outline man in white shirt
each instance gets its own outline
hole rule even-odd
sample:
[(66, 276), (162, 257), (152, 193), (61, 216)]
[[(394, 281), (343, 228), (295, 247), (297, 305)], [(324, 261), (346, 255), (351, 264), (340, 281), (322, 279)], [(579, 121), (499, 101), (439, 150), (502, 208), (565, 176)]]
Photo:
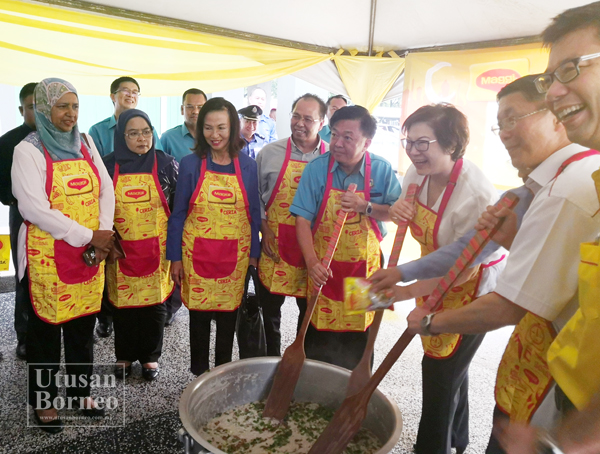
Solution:
[[(494, 293), (490, 293), (460, 309), (429, 315), (426, 309), (417, 308), (408, 316), (409, 330), (414, 334), (431, 335), (442, 333), (474, 334), (490, 331), (504, 326), (519, 324), (527, 313), (531, 313), (552, 323), (555, 329), (560, 329), (577, 309), (577, 272), (579, 243), (593, 240), (600, 228), (600, 219), (593, 217), (599, 206), (590, 173), (600, 165), (600, 156), (586, 154), (586, 149), (570, 143), (563, 126), (545, 107), (543, 100), (533, 88), (533, 78), (529, 76), (529, 89), (500, 96), (498, 117), (500, 136), (516, 168), (530, 168), (526, 186), (536, 195), (512, 244), (507, 244), (511, 251), (506, 267), (499, 279)], [(536, 414), (553, 415), (552, 408)], [(488, 452), (502, 452), (495, 449), (490, 446)], [(504, 364), (499, 370), (499, 378), (503, 370)], [(513, 336), (510, 342), (519, 342)]]

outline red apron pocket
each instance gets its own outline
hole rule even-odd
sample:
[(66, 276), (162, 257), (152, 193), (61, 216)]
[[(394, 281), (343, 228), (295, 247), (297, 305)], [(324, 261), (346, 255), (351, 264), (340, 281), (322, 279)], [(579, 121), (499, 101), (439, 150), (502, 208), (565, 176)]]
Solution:
[(125, 276), (132, 277), (140, 277), (149, 275), (155, 272), (160, 267), (161, 255), (158, 236), (139, 240), (120, 240), (121, 244), (127, 258), (117, 260), (120, 270)]
[(296, 233), (296, 229), (295, 225), (279, 224), (278, 239), (278, 250), (280, 258), (289, 265), (300, 268), (305, 266), (305, 262), (298, 243)]
[(97, 266), (88, 267), (83, 258), (83, 253), (87, 250), (89, 246), (75, 247), (71, 246), (63, 240), (54, 240), (54, 257), (58, 276), (61, 281), (66, 284), (77, 284), (85, 282), (91, 279), (97, 274), (99, 267)]
[(333, 274), (333, 279), (330, 278), (324, 286), (322, 291), (325, 296), (336, 301), (344, 301), (343, 279), (347, 277), (366, 277), (367, 264), (366, 260), (355, 262), (344, 262), (332, 260), (330, 267)]
[(194, 239), (193, 256), (193, 267), (195, 272), (200, 276), (205, 278), (214, 279), (222, 278), (230, 276), (234, 272), (237, 265), (238, 243), (238, 239), (211, 239), (198, 237)]

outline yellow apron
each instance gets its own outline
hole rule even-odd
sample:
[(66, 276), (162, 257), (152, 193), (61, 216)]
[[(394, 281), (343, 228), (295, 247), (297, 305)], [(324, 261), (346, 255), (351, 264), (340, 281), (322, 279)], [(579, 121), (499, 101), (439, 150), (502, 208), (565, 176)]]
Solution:
[[(73, 247), (63, 240), (55, 240), (52, 236), (35, 225), (27, 222), (27, 263), (32, 305), (38, 317), (51, 324), (59, 324), (83, 316), (99, 312), (104, 282), (104, 262), (99, 266), (87, 267), (82, 256), (89, 246)], [(44, 154), (46, 161), (46, 191), (51, 208), (59, 211), (79, 224), (92, 230), (99, 229), (99, 215), (100, 177), (87, 149), (82, 142), (81, 149), (84, 158), (71, 160), (53, 161), (44, 147)]]
[[(288, 139), (285, 159), (274, 189), (266, 206), (268, 224), (275, 236), (275, 242), (280, 260), (276, 262), (263, 252), (259, 262), (259, 278), (263, 284), (271, 293), (302, 298), (306, 297), (307, 279), (307, 273), (303, 257), (297, 240), (295, 224), (295, 218), (289, 211), (301, 177), (307, 162), (291, 160), (291, 139)], [(321, 141), (321, 154), (325, 153), (325, 145)]]
[(115, 226), (122, 239), (121, 244), (126, 255), (125, 259), (120, 259), (106, 267), (106, 277), (108, 285), (108, 298), (115, 307), (126, 308), (155, 305), (164, 302), (174, 290), (174, 284), (170, 276), (170, 261), (165, 259), (166, 251), (167, 223), (170, 212), (166, 199), (158, 181), (157, 162), (155, 157), (152, 173), (120, 174), (119, 165), (115, 164), (114, 184), (115, 192)]
[(184, 275), (181, 291), (182, 300), (190, 310), (214, 311), (234, 311), (240, 306), (244, 286), (245, 278), (249, 263), (251, 236), (249, 205), (241, 174), (238, 158), (233, 159), (236, 174), (228, 174), (207, 170), (207, 157), (202, 162), (201, 173), (196, 189), (190, 200), (190, 207), (184, 225), (182, 244), (182, 256)]
[[(582, 243), (580, 247), (579, 284), (579, 309), (560, 332), (550, 347), (547, 357), (550, 371), (554, 379), (573, 404), (580, 410), (586, 406), (594, 394), (600, 392), (600, 369), (598, 362), (600, 354), (600, 247), (597, 243)], [(600, 169), (592, 174), (600, 200)]]
[[(545, 319), (529, 312), (515, 328), (504, 353), (498, 371), (495, 392), (497, 406), (508, 415), (513, 422), (529, 422), (553, 383), (547, 361), (547, 355), (556, 333), (551, 323)], [(566, 160), (559, 168), (554, 178), (555, 180), (569, 164), (590, 155), (590, 152), (581, 152)]]
[[(450, 176), (450, 180), (444, 191), (438, 213), (418, 202), (418, 196), (428, 178), (424, 179), (417, 195), (416, 213), (410, 224), (411, 234), (420, 244), (422, 257), (438, 249), (437, 235), (443, 215), (454, 189), (464, 162), (460, 158), (455, 164)], [(460, 344), (463, 335), (453, 334), (442, 334), (435, 336), (421, 336), (422, 343), (425, 355), (438, 359), (452, 356)], [(481, 276), (481, 268), (470, 280), (456, 287), (452, 288), (448, 294), (443, 300), (440, 310), (456, 309), (470, 303), (475, 297)], [(427, 298), (416, 298), (417, 306), (422, 306)]]
[[(365, 314), (345, 315), (343, 308), (343, 278), (348, 277), (368, 277), (380, 268), (380, 248), (381, 234), (375, 220), (368, 216), (349, 212), (330, 266), (334, 278), (329, 278), (323, 288), (310, 322), (317, 330), (342, 332), (353, 331), (364, 332), (372, 323), (374, 316), (373, 311)], [(328, 176), (324, 197), (316, 222), (313, 228), (314, 248), (317, 256), (320, 260), (325, 256), (329, 240), (333, 233), (336, 219), (341, 208), (341, 198), (345, 191), (332, 188), (334, 158), (330, 157)], [(371, 161), (368, 151), (365, 155), (365, 190), (355, 192), (368, 201), (370, 197), (370, 183)], [(315, 286), (309, 278), (308, 288), (309, 299)]]

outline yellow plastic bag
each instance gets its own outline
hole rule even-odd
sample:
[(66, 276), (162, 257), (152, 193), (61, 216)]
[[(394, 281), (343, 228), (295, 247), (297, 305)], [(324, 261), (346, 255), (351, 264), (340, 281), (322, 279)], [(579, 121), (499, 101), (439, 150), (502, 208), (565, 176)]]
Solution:
[(370, 290), (372, 284), (367, 278), (348, 277), (344, 279), (344, 314), (349, 315), (362, 314), (371, 311), (389, 308), (393, 308), (393, 298), (383, 293), (374, 294)]
[(600, 245), (593, 243), (582, 243), (580, 247), (581, 260), (579, 267), (579, 309), (560, 332), (550, 347), (547, 358), (551, 373), (557, 383), (577, 408), (581, 409), (588, 404), (592, 396), (600, 390), (600, 368), (597, 364), (600, 360)]
[(9, 235), (0, 235), (0, 271), (9, 271), (10, 255), (10, 249), (11, 251), (10, 243), (10, 239)]

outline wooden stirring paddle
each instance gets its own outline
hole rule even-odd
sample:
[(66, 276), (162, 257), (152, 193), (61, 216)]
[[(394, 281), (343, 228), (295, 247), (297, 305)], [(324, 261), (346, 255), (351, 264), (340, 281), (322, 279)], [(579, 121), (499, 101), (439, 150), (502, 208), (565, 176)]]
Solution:
[[(272, 386), (263, 411), (263, 417), (273, 418), (281, 421), (286, 415), (290, 405), (296, 385), (306, 357), (304, 347), (305, 335), (323, 286), (314, 285), (313, 293), (308, 303), (304, 319), (294, 342), (286, 349), (276, 372)], [(323, 266), (328, 269), (334, 254), (342, 229), (347, 217), (347, 212), (339, 210), (333, 233), (329, 241), (327, 250), (322, 262)], [(348, 188), (348, 192), (355, 193), (357, 186), (353, 182)]]
[[(375, 311), (374, 319), (369, 329), (367, 344), (363, 353), (361, 360), (353, 370), (347, 385), (346, 396), (350, 396), (363, 388), (366, 383), (371, 377), (371, 361), (377, 336), (384, 312), (384, 309)], [(404, 239), (408, 229), (409, 221), (399, 222), (388, 265), (388, 268), (397, 266)], [(414, 183), (409, 185), (405, 198), (408, 203), (414, 203), (415, 196), (418, 189), (418, 184)]]
[[(341, 454), (348, 444), (359, 430), (366, 415), (368, 403), (373, 393), (379, 384), (415, 336), (405, 331), (368, 382), (360, 391), (346, 398), (325, 430), (320, 436), (310, 450), (308, 454)], [(474, 236), (450, 270), (427, 299), (425, 305), (431, 312), (435, 312), (441, 304), (444, 297), (451, 289), (458, 278), (467, 270), (501, 226), (505, 219), (500, 219), (494, 228), (490, 230), (481, 230)], [(517, 204), (518, 198), (513, 193), (509, 193), (504, 196), (499, 205), (511, 209)]]

